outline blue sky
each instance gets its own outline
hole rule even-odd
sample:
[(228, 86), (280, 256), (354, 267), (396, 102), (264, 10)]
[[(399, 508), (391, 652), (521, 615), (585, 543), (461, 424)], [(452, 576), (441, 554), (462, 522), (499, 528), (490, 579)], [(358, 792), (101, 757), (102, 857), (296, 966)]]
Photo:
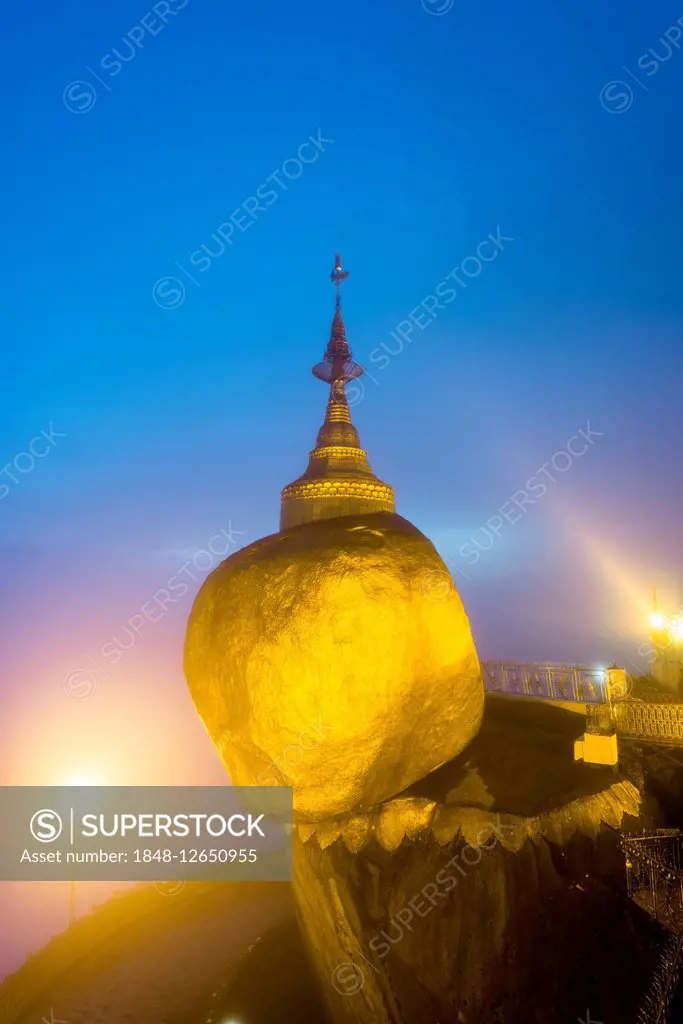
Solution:
[[(354, 353), (375, 378), (366, 377), (354, 417), (374, 470), (396, 488), (398, 508), (433, 540), (452, 565), (483, 657), (598, 660), (631, 658), (641, 639), (641, 605), (655, 583), (675, 606), (681, 573), (681, 327), (683, 322), (680, 101), (683, 97), (683, 54), (677, 45), (675, 5), (529, 2), (524, 8), (449, 0), (378, 0), (371, 4), (169, 2), (93, 5), (40, 3), (6, 10), (2, 456), (18, 483), (0, 474), (0, 547), (4, 568), (1, 780), (24, 783), (96, 762), (100, 748), (114, 740), (143, 781), (157, 781), (152, 763), (175, 763), (173, 782), (219, 780), (220, 769), (187, 697), (179, 664), (192, 593), (152, 624), (111, 675), (93, 669), (98, 689), (87, 700), (67, 700), (63, 679), (99, 650), (186, 561), (229, 523), (247, 543), (277, 528), (279, 489), (303, 470), (324, 410), (326, 392), (310, 373), (326, 342), (334, 301), (328, 276), (336, 249), (353, 274), (345, 287), (345, 318)], [(460, 553), (500, 509), (588, 423), (601, 435), (468, 569)], [(370, 357), (455, 268), (468, 267), (454, 299), (378, 371)], [(25, 473), (10, 468), (49, 426), (64, 436)], [(236, 230), (202, 271), (196, 255), (223, 223)], [(477, 248), (492, 232), (511, 238), (478, 272)], [(296, 155), (309, 138), (325, 140), (296, 171)], [(265, 208), (245, 219), (244, 201), (261, 191)], [(35, 752), (49, 750), (35, 779)]]

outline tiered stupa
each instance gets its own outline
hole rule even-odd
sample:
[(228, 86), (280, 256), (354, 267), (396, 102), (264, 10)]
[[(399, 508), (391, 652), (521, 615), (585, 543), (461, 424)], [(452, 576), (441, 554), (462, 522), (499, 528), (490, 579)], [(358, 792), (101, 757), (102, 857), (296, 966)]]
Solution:
[(315, 449), (310, 452), (308, 467), (303, 475), (282, 490), (280, 530), (306, 523), (355, 514), (395, 511), (394, 490), (375, 476), (368, 463), (367, 454), (361, 447), (358, 433), (352, 423), (345, 387), (348, 381), (360, 377), (365, 370), (353, 360), (347, 339), (341, 308), (340, 284), (349, 274), (342, 269), (341, 258), (337, 253), (331, 278), (337, 289), (336, 305), (329, 341), (322, 361), (312, 368), (313, 375), (330, 385), (330, 394), (324, 422), (318, 433)]

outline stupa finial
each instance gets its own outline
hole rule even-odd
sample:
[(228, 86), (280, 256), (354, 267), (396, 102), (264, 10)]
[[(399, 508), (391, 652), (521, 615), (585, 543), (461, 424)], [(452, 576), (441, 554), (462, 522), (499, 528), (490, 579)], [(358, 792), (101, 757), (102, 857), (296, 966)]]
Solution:
[(353, 362), (352, 355), (347, 341), (345, 327), (341, 310), (341, 283), (349, 277), (349, 272), (344, 270), (341, 259), (341, 255), (336, 253), (334, 267), (330, 277), (332, 282), (336, 287), (336, 300), (335, 311), (332, 323), (330, 337), (322, 361), (314, 366), (312, 371), (315, 376), (327, 383), (332, 384), (338, 381), (344, 382), (361, 376), (364, 371), (360, 365)]
[(343, 270), (341, 254), (337, 253), (335, 256), (335, 261), (333, 270), (331, 274), (331, 280), (336, 286), (337, 297), (336, 300), (337, 307), (340, 307), (341, 291), (341, 282), (349, 277), (349, 272)]
[(322, 361), (311, 370), (316, 377), (330, 385), (330, 394), (323, 424), (318, 433), (316, 446), (309, 454), (309, 464), (304, 474), (283, 489), (281, 496), (281, 530), (306, 523), (343, 516), (396, 510), (393, 488), (378, 479), (372, 471), (351, 418), (345, 387), (347, 382), (362, 375), (363, 367), (353, 361), (341, 312), (340, 285), (350, 274), (343, 269), (340, 254), (336, 254), (331, 279), (337, 290), (335, 311), (329, 340)]

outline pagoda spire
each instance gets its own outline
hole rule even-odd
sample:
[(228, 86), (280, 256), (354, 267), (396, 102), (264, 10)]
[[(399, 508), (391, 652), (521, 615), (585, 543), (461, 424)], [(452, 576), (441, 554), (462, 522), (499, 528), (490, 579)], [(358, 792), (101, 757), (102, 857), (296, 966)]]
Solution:
[(312, 368), (312, 372), (317, 378), (333, 385), (337, 381), (345, 382), (363, 375), (364, 370), (360, 365), (353, 362), (352, 356), (347, 339), (345, 326), (341, 309), (341, 283), (349, 277), (349, 272), (342, 269), (341, 254), (336, 254), (334, 268), (330, 276), (336, 287), (336, 296), (335, 311), (331, 327), (330, 337), (322, 361)]
[(330, 393), (323, 424), (319, 430), (315, 448), (310, 452), (308, 468), (302, 476), (283, 489), (281, 499), (281, 529), (323, 519), (356, 514), (395, 510), (393, 489), (373, 474), (351, 418), (345, 387), (348, 381), (361, 376), (364, 371), (361, 365), (354, 362), (347, 338), (341, 307), (341, 284), (350, 274), (343, 269), (340, 255), (336, 254), (331, 280), (336, 287), (336, 301), (329, 339), (322, 360), (311, 369), (315, 377), (330, 385)]

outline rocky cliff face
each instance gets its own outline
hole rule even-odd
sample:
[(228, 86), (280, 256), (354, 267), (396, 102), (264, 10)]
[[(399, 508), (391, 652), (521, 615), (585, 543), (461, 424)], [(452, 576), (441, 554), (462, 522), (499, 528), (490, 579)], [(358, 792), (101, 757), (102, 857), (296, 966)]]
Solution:
[(632, 1021), (647, 986), (656, 951), (658, 930), (625, 895), (623, 861), (615, 829), (634, 825), (644, 813), (637, 790), (610, 770), (574, 764), (570, 756), (576, 717), (536, 705), (526, 722), (498, 707), (485, 719), (481, 734), (460, 758), (403, 796), (364, 816), (298, 829), (295, 890), (302, 923), (328, 1009), (335, 1024), (482, 1024), (575, 1023), (590, 1009), (591, 1019)]
[(454, 1021), (476, 1024), (575, 1023), (589, 1007), (596, 1020), (634, 1021), (652, 970), (654, 929), (614, 884), (614, 841), (606, 829), (596, 840), (576, 840), (563, 847), (529, 840), (515, 853), (499, 845), (477, 857), (477, 849), (456, 843), (444, 848), (426, 838), (395, 854), (354, 856), (344, 849), (300, 851), (297, 873), (297, 898), (321, 988), (333, 1020), (339, 1024), (444, 1024)]

